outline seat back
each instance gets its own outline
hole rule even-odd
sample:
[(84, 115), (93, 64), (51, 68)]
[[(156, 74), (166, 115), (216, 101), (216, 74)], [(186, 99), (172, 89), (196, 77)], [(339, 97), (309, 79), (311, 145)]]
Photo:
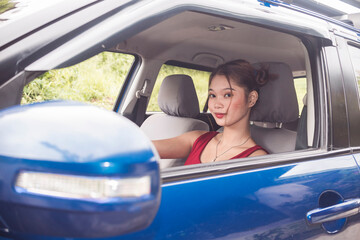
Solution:
[(299, 112), (297, 98), (291, 69), (287, 64), (278, 62), (268, 62), (266, 63), (261, 63), (253, 64), (254, 68), (258, 69), (262, 66), (266, 67), (271, 77), (268, 83), (260, 88), (259, 97), (258, 101), (251, 113), (250, 120), (253, 123), (250, 128), (252, 137), (256, 143), (260, 145), (270, 153), (277, 153), (291, 151), (295, 150), (295, 147), (297, 132), (282, 128), (283, 123), (289, 123), (297, 120), (299, 116)]
[[(158, 94), (158, 104), (163, 113), (157, 113), (148, 117), (140, 127), (151, 140), (157, 140), (175, 137), (187, 132), (197, 130), (204, 130), (208, 132), (209, 128), (208, 124), (200, 120), (194, 118), (200, 115), (199, 104), (192, 78), (186, 75), (179, 74), (177, 75), (171, 75), (166, 77), (163, 81)], [(161, 169), (174, 166), (183, 165), (186, 159), (161, 159), (160, 164)]]

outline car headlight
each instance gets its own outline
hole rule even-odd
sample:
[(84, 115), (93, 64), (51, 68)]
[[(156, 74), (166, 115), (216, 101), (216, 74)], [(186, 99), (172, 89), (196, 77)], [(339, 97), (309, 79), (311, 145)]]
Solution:
[(150, 194), (151, 190), (151, 181), (150, 176), (144, 176), (136, 178), (130, 178), (90, 177), (71, 175), (55, 174), (51, 173), (29, 172), (25, 171), (19, 173), (15, 184), (17, 191), (24, 191), (39, 194), (57, 197), (61, 197), (81, 199), (100, 199), (120, 197), (126, 198), (129, 197), (142, 197)]

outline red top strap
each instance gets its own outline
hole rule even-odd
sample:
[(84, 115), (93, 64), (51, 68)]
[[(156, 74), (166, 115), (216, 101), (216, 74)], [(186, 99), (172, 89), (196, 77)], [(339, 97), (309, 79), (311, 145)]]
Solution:
[[(211, 131), (204, 134), (197, 138), (193, 145), (192, 149), (184, 165), (200, 164), (201, 163), (200, 158), (200, 156), (202, 152), (211, 139), (216, 136), (219, 132)], [(239, 154), (231, 158), (232, 159), (243, 158), (247, 157), (253, 153), (254, 152), (261, 149), (262, 150), (267, 151), (258, 145), (256, 145), (252, 147), (247, 149)]]

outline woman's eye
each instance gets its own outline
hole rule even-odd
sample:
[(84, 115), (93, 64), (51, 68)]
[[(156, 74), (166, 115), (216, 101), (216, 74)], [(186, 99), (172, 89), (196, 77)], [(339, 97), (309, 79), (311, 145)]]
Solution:
[(227, 98), (232, 96), (232, 94), (230, 93), (228, 93), (223, 96)]
[(209, 98), (215, 98), (215, 95), (213, 94), (209, 94)]

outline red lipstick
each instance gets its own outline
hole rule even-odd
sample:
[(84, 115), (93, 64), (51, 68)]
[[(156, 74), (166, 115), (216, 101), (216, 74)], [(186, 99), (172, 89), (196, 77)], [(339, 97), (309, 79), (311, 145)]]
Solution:
[(225, 115), (226, 114), (219, 113), (215, 113), (215, 116), (220, 119), (224, 117)]

